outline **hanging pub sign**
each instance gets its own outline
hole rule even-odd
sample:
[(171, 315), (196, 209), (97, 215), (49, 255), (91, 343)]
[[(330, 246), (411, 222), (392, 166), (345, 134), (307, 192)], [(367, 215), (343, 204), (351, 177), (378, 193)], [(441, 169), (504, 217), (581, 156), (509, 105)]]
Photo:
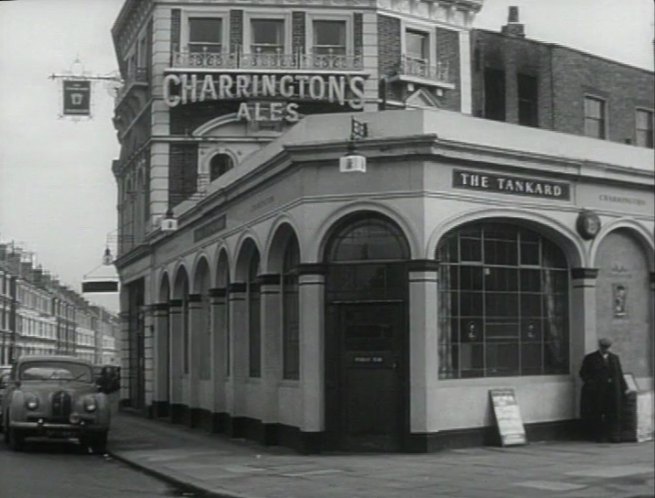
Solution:
[(82, 294), (93, 293), (113, 293), (118, 291), (118, 280), (108, 278), (103, 280), (91, 280), (82, 282)]
[(63, 80), (63, 116), (90, 116), (90, 106), (91, 82), (87, 80)]

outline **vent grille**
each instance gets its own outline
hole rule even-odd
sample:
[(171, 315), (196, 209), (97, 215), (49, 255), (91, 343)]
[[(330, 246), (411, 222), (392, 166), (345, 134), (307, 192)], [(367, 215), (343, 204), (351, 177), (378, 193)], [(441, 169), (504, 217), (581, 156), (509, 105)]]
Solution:
[(52, 416), (56, 418), (68, 419), (71, 412), (71, 397), (67, 392), (63, 391), (59, 391), (53, 395), (52, 400)]

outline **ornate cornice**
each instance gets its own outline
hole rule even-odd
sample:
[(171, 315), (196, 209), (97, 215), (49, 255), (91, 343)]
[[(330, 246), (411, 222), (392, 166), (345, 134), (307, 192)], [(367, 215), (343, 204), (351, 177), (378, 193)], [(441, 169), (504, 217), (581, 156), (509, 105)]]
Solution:
[(448, 24), (463, 28), (470, 28), (472, 24), (475, 14), (482, 8), (483, 0), (378, 0), (376, 3), (379, 10), (394, 14), (413, 17), (440, 23)]

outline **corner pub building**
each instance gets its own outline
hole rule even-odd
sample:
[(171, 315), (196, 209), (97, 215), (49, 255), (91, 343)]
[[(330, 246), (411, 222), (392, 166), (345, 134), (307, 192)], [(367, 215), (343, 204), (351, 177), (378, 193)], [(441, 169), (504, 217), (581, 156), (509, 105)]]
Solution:
[[(118, 185), (122, 334), (123, 373), (122, 404), (151, 417), (309, 452), (328, 450), (430, 451), (445, 447), (488, 444), (495, 435), (488, 391), (494, 388), (514, 388), (529, 438), (573, 437), (578, 411), (578, 366), (600, 335), (611, 337), (627, 371), (633, 373), (646, 400), (653, 390), (653, 258), (652, 73), (585, 54), (628, 83), (619, 89), (596, 79), (598, 70), (571, 75), (567, 120), (543, 119), (556, 113), (556, 94), (547, 94), (540, 64), (527, 64), (539, 89), (526, 104), (541, 114), (525, 127), (509, 101), (527, 102), (506, 70), (503, 121), (483, 101), (488, 81), (481, 51), (495, 48), (491, 42), (473, 47), (471, 23), (483, 0), (276, 0), (240, 1), (126, 0), (112, 30), (124, 85), (117, 98), (114, 120), (122, 147), (113, 169)], [(503, 67), (516, 69), (538, 44), (504, 28), (502, 46), (519, 54)], [(585, 95), (600, 95), (603, 106), (582, 106)], [(340, 161), (345, 155), (366, 157), (365, 161)], [(586, 132), (603, 129), (603, 136), (589, 138)], [(647, 141), (625, 144), (626, 136)]]

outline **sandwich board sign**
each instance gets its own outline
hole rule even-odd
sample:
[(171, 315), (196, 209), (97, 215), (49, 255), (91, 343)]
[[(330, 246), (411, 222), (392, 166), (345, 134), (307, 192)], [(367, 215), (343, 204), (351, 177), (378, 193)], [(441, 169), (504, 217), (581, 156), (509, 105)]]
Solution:
[(497, 425), (501, 439), (502, 446), (519, 445), (523, 445), (527, 444), (527, 440), (525, 431), (520, 412), (519, 406), (513, 389), (509, 388), (503, 388), (499, 389), (493, 389), (489, 391), (491, 401)]

